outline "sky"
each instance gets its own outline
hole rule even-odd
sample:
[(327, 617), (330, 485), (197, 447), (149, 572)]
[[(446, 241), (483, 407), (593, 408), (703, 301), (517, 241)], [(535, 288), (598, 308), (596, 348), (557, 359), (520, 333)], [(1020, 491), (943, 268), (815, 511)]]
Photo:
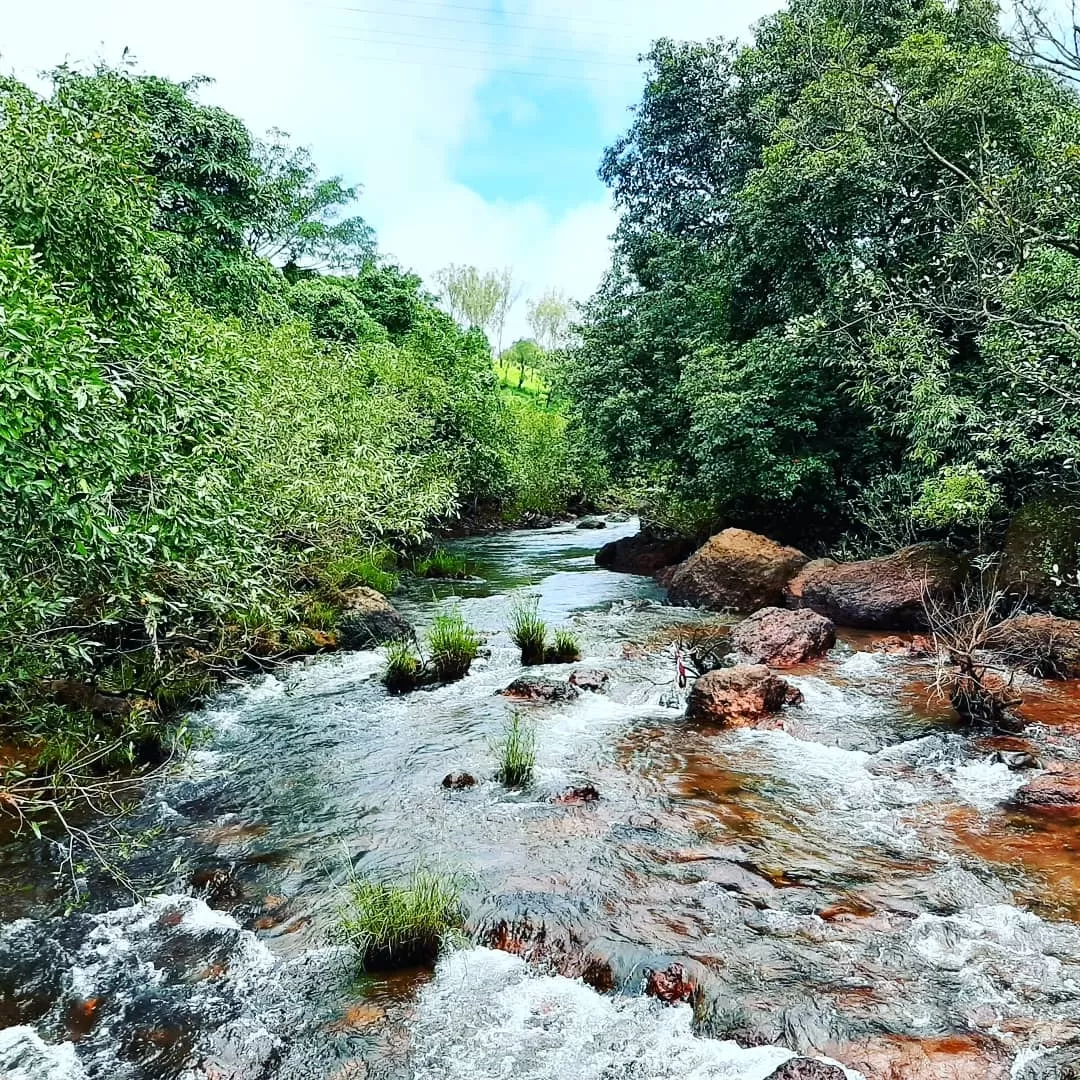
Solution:
[(780, 6), (777, 0), (187, 0), (0, 0), (0, 69), (28, 80), (59, 63), (118, 62), (127, 48), (143, 70), (179, 79), (198, 74), (214, 79), (199, 99), (237, 113), (257, 135), (278, 127), (311, 150), (322, 171), (363, 187), (357, 210), (377, 230), (380, 251), (433, 282), (435, 271), (451, 262), (485, 269), (512, 267), (524, 291), (508, 322), (506, 341), (527, 333), (525, 300), (554, 287), (581, 301), (593, 292), (608, 262), (615, 212), (596, 171), (604, 148), (626, 129), (644, 81), (638, 57), (655, 38), (743, 37), (754, 21)]

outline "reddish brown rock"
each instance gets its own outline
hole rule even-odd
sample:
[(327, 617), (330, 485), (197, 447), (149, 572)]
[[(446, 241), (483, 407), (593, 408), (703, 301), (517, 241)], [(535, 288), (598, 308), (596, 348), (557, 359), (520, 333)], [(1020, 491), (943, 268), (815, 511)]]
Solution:
[(524, 675), (516, 679), (502, 691), (502, 695), (517, 700), (542, 703), (564, 702), (578, 698), (580, 691), (568, 681), (563, 681), (541, 676)]
[(836, 642), (835, 625), (827, 618), (807, 609), (793, 611), (769, 606), (757, 612), (732, 629), (731, 642), (737, 652), (753, 663), (782, 668), (794, 666), (824, 656)]
[(460, 771), (450, 773), (445, 776), (442, 781), (442, 787), (451, 790), (460, 790), (474, 787), (477, 779), (467, 772)]
[(678, 538), (664, 539), (653, 537), (645, 533), (612, 541), (602, 546), (595, 556), (597, 566), (616, 572), (646, 576), (652, 576), (662, 569), (680, 562), (688, 556), (694, 548), (692, 542)]
[(1039, 677), (1067, 679), (1080, 677), (1080, 622), (1047, 615), (1019, 614), (1000, 623), (991, 633), (990, 646), (1000, 652), (1011, 663)]
[(772, 725), (762, 723), (780, 712), (784, 705), (794, 703), (802, 697), (793, 699), (793, 687), (783, 679), (773, 674), (764, 665), (742, 665), (731, 668), (719, 669), (707, 673), (696, 680), (689, 696), (686, 714), (688, 718), (713, 722), (726, 726), (780, 726), (779, 721)]
[(786, 586), (784, 601), (789, 608), (809, 608), (843, 626), (886, 630), (925, 629), (924, 595), (946, 604), (955, 594), (964, 576), (958, 561), (948, 550), (936, 545), (924, 544), (904, 549), (886, 557), (840, 564), (828, 559), (815, 560), (804, 567)]
[(610, 678), (606, 672), (593, 669), (581, 669), (573, 671), (569, 678), (569, 683), (578, 689), (595, 693), (603, 693), (609, 684)]
[(846, 1080), (846, 1074), (842, 1068), (822, 1061), (808, 1058), (791, 1058), (771, 1074), (766, 1080)]
[(553, 798), (553, 802), (563, 805), (578, 805), (596, 802), (600, 799), (600, 793), (594, 785), (583, 785), (581, 786), (573, 787), (559, 793)]
[(1070, 765), (1053, 767), (1018, 790), (1013, 797), (1013, 803), (1026, 809), (1047, 812), (1080, 812), (1080, 766)]
[(915, 634), (905, 638), (896, 634), (874, 640), (871, 647), (874, 651), (890, 655), (898, 655), (921, 659), (932, 657), (936, 651), (932, 642), (928, 637), (920, 634)]
[(644, 989), (646, 994), (668, 1004), (691, 1002), (694, 996), (695, 987), (683, 965), (677, 962), (671, 964), (664, 970), (647, 970)]
[(778, 606), (781, 602), (785, 585), (807, 562), (806, 556), (794, 548), (782, 546), (763, 536), (742, 529), (727, 529), (713, 537), (664, 578), (671, 601), (716, 610), (752, 611), (765, 606)]

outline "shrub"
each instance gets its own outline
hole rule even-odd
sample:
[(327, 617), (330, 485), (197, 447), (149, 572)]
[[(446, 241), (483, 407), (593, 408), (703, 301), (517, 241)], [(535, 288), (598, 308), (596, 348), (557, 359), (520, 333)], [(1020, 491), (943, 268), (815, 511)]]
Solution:
[(539, 597), (520, 597), (515, 599), (510, 608), (510, 631), (513, 642), (521, 650), (521, 662), (526, 665), (540, 664), (544, 661), (547, 628), (545, 623), (538, 613)]
[(534, 773), (536, 758), (536, 728), (531, 722), (523, 720), (520, 714), (515, 713), (511, 717), (503, 737), (496, 745), (495, 749), (499, 760), (497, 776), (500, 781), (508, 786), (519, 787), (529, 783)]
[(475, 629), (468, 625), (459, 610), (446, 613), (441, 613), (436, 616), (428, 636), (429, 651), (431, 664), (438, 678), (443, 681), (453, 681), (464, 677), (469, 671), (471, 664), (478, 654), (482, 639)]
[(423, 673), (422, 664), (411, 642), (397, 641), (388, 645), (385, 650), (386, 662), (383, 678), (384, 684), (391, 693), (404, 693), (415, 689), (419, 683)]
[(356, 880), (350, 882), (348, 899), (340, 914), (340, 936), (354, 949), (363, 968), (367, 970), (385, 970), (421, 964), (432, 965), (445, 937), (462, 923), (459, 889), (453, 877), (442, 873), (419, 869), (414, 871), (407, 883), (402, 885)]
[(581, 659), (580, 643), (577, 637), (571, 630), (561, 629), (555, 632), (553, 647), (547, 651), (546, 659), (550, 662), (559, 663), (572, 663)]

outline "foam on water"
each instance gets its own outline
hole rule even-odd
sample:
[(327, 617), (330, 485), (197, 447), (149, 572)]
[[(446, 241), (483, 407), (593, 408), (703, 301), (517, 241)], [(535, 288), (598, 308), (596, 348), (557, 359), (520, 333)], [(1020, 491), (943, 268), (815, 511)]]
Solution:
[(957, 766), (946, 766), (942, 770), (964, 800), (981, 810), (991, 811), (1007, 800), (1031, 778), (1020, 772), (1011, 771), (1005, 764), (992, 762), (988, 760), (980, 760)]
[(434, 980), (420, 995), (411, 1043), (414, 1080), (531, 1080), (607, 1080), (612, 1077), (648, 1080), (765, 1080), (793, 1054), (783, 1047), (767, 1046), (745, 1049), (732, 1042), (698, 1038), (692, 1031), (692, 1012), (688, 1006), (664, 1006), (652, 999), (602, 996), (583, 984), (558, 976), (534, 976), (522, 959), (476, 947), (451, 954), (440, 963)]
[(6, 1080), (86, 1080), (87, 1075), (75, 1057), (75, 1046), (70, 1042), (54, 1045), (46, 1044), (31, 1027), (18, 1026), (0, 1030), (0, 1075)]

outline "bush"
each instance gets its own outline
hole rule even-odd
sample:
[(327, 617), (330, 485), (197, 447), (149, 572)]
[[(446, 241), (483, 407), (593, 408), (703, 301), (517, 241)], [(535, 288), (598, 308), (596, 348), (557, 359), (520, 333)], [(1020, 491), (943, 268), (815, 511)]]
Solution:
[(469, 671), (471, 664), (478, 654), (482, 639), (475, 629), (467, 624), (459, 610), (448, 613), (438, 613), (428, 634), (429, 653), (431, 665), (440, 681), (448, 682), (463, 678)]
[(495, 749), (499, 762), (497, 778), (507, 786), (516, 787), (524, 786), (530, 782), (533, 776), (536, 760), (536, 729), (533, 723), (523, 720), (519, 713), (514, 713), (507, 726), (503, 738), (496, 744)]
[(453, 877), (433, 871), (415, 870), (406, 884), (401, 885), (355, 880), (350, 884), (348, 899), (340, 914), (340, 936), (354, 950), (363, 969), (373, 971), (433, 964), (445, 937), (463, 924), (458, 886)]
[(539, 614), (539, 597), (518, 597), (512, 603), (510, 609), (510, 631), (513, 642), (521, 650), (521, 662), (526, 665), (540, 664), (544, 661), (547, 629), (546, 624)]

